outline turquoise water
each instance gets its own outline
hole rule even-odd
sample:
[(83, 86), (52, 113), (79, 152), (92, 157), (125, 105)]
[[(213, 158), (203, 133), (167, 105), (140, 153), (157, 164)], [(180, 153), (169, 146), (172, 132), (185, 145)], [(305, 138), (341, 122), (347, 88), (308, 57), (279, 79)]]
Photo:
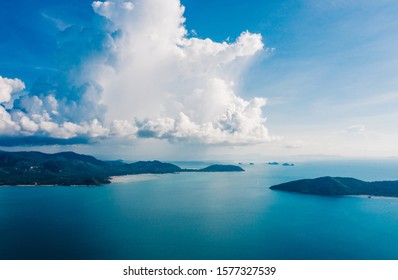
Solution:
[(398, 199), (386, 198), (339, 197), (321, 197), (274, 191), (269, 190), (269, 186), (290, 180), (328, 175), (335, 176), (350, 176), (365, 180), (389, 180), (398, 179), (398, 161), (386, 161), (364, 162), (331, 161), (327, 162), (298, 163), (293, 167), (269, 166), (263, 163), (244, 167), (247, 172), (235, 173), (189, 173), (160, 175), (158, 179), (138, 182), (119, 183), (98, 187), (0, 187), (0, 259), (7, 259), (398, 259)]

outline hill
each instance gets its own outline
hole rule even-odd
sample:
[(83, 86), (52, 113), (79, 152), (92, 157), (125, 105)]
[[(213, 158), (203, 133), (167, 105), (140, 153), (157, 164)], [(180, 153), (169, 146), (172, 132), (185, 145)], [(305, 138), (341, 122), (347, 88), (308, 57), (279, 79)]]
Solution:
[(38, 152), (10, 152), (0, 151), (0, 185), (100, 185), (110, 183), (109, 177), (116, 176), (138, 174), (158, 174), (184, 172), (211, 172), (236, 171), (236, 167), (219, 165), (197, 170), (184, 170), (174, 164), (157, 161), (140, 161), (133, 163), (125, 163), (122, 161), (101, 161), (92, 156), (79, 154), (72, 152), (64, 152), (53, 154), (49, 154)]
[(241, 172), (245, 170), (239, 166), (231, 165), (225, 165), (216, 164), (200, 169), (184, 169), (180, 171), (183, 172)]
[(398, 197), (398, 181), (386, 181), (366, 182), (354, 178), (340, 177), (319, 177), (321, 178), (297, 180), (272, 186), (269, 188), (273, 190), (278, 190), (308, 194), (331, 196), (344, 195), (358, 195), (379, 196)]

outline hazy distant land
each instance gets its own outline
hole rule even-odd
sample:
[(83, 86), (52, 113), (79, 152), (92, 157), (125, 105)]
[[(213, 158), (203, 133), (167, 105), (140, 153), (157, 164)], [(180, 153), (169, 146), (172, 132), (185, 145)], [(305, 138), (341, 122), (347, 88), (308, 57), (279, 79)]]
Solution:
[(386, 181), (366, 182), (354, 178), (340, 177), (319, 177), (321, 178), (297, 180), (272, 186), (269, 188), (273, 190), (278, 190), (308, 194), (328, 196), (355, 195), (380, 196), (391, 197), (398, 197), (398, 181)]
[(174, 164), (157, 161), (140, 161), (133, 163), (125, 163), (122, 161), (102, 161), (91, 156), (79, 154), (72, 152), (64, 152), (53, 154), (49, 154), (38, 152), (10, 152), (0, 151), (0, 185), (62, 185), (66, 186), (71, 185), (99, 185), (111, 183), (111, 178), (117, 176), (144, 174), (160, 174), (186, 172), (226, 172), (245, 171), (241, 167), (232, 165), (211, 165), (205, 168), (199, 169), (183, 169)]

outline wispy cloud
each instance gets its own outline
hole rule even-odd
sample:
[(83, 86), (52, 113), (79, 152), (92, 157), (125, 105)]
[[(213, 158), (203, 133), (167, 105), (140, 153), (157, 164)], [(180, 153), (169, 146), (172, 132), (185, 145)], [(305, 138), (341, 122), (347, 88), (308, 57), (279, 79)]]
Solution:
[(70, 26), (70, 24), (65, 23), (65, 22), (58, 18), (52, 16), (44, 12), (41, 13), (41, 14), (43, 18), (44, 18), (48, 20), (54, 24), (60, 31), (64, 30)]

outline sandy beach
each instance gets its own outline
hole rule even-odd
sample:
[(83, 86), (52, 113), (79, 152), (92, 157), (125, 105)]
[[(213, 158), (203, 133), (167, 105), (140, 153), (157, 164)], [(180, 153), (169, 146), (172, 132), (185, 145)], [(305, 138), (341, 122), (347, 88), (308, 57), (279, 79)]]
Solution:
[(160, 175), (152, 174), (138, 174), (134, 175), (130, 175), (116, 176), (110, 178), (111, 183), (122, 183), (133, 182), (150, 180), (159, 179), (160, 177)]

